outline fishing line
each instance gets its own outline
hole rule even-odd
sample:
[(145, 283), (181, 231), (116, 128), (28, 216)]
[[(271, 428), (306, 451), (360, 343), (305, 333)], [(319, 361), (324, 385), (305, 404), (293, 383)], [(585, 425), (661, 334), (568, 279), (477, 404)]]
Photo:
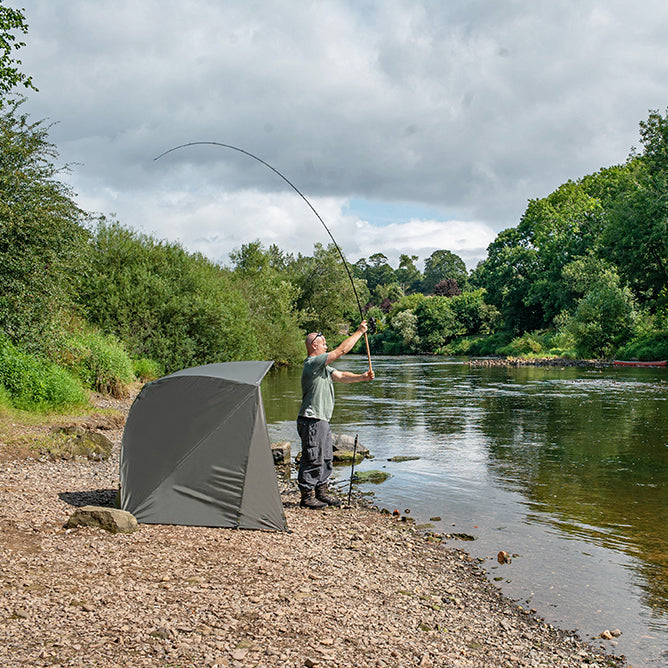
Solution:
[[(361, 319), (365, 319), (364, 313), (361, 304), (348, 264), (342, 251), (325, 222), (304, 194), (282, 173), (263, 159), (241, 148), (231, 145), (213, 141), (198, 141), (184, 144), (174, 147), (158, 155), (154, 160), (155, 161), (172, 152), (187, 147), (199, 145), (212, 145), (230, 149), (246, 155), (259, 162), (267, 167), (285, 181), (306, 203), (326, 230), (340, 256), (352, 287), (358, 307)], [(369, 343), (366, 331), (364, 334), (369, 370), (372, 369)], [(375, 329), (375, 322), (373, 318), (369, 318), (369, 331), (373, 332)]]
[(227, 144), (211, 141), (196, 141), (177, 146), (166, 151), (154, 158), (155, 161), (172, 152), (183, 148), (198, 145), (213, 145), (234, 150), (250, 157), (259, 162), (267, 167), (280, 177), (303, 199), (324, 227), (335, 246), (342, 260), (345, 269), (352, 286), (360, 314), (361, 319), (365, 319), (361, 304), (348, 264), (340, 247), (334, 238), (329, 228), (308, 199), (287, 177), (274, 167), (259, 157), (243, 149)]

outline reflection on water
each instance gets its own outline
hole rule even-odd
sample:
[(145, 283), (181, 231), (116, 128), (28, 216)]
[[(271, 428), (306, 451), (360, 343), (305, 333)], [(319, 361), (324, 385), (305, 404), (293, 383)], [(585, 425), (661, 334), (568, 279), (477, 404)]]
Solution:
[[(383, 468), (393, 476), (380, 486), (366, 485), (381, 506), (410, 510), (419, 523), (440, 515), (437, 531), (471, 533), (479, 539), (462, 547), (485, 559), (488, 570), (506, 593), (550, 620), (592, 638), (608, 627), (624, 631), (614, 650), (640, 665), (668, 665), (668, 374), (665, 369), (472, 368), (458, 361), (435, 358), (381, 358), (374, 360), (375, 382), (338, 386), (332, 429), (358, 435), (376, 458), (360, 465), (360, 469)], [(271, 439), (291, 440), (297, 450), (295, 414), (299, 404), (299, 369), (280, 369), (266, 378), (262, 387)], [(363, 371), (365, 359), (348, 357), (335, 364), (342, 370)], [(492, 557), (501, 549), (521, 555), (502, 567)], [(419, 457), (412, 461), (388, 462), (396, 454)], [(337, 469), (338, 479), (345, 483), (350, 469)]]

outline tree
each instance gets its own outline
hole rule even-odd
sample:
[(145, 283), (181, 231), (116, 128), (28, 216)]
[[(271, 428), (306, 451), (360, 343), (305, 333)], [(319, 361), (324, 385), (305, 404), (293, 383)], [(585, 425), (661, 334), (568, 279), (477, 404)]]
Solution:
[(644, 147), (643, 156), (646, 165), (650, 174), (660, 179), (665, 184), (668, 177), (668, 108), (665, 117), (661, 116), (658, 110), (651, 111), (647, 120), (640, 122), (640, 129), (641, 141)]
[(15, 341), (35, 352), (61, 327), (74, 307), (75, 293), (86, 268), (89, 233), (86, 228), (88, 216), (74, 204), (72, 191), (57, 178), (64, 170), (53, 165), (59, 154), (48, 140), (48, 129), (40, 122), (30, 122), (28, 115), (19, 113), (20, 104), (15, 103), (0, 116), (0, 286), (0, 327)]
[(574, 293), (583, 295), (578, 301), (571, 317), (566, 319), (565, 329), (575, 337), (577, 353), (583, 356), (606, 357), (612, 355), (615, 351), (632, 333), (636, 315), (634, 299), (629, 288), (621, 285), (619, 274), (614, 266), (590, 253), (588, 257), (584, 257), (569, 264), (564, 270), (564, 279)]
[(400, 338), (403, 348), (403, 352), (410, 353), (414, 352), (419, 348), (420, 342), (417, 332), (417, 325), (418, 319), (414, 311), (409, 309), (399, 312), (394, 319), (393, 324), (393, 328)]
[(399, 268), (395, 271), (395, 277), (405, 295), (419, 290), (421, 285), (422, 275), (415, 264), (418, 260), (418, 256), (402, 254), (400, 258)]
[(521, 234), (537, 252), (537, 274), (523, 302), (528, 306), (538, 305), (543, 312), (544, 326), (549, 326), (555, 316), (563, 310), (572, 306), (574, 295), (565, 290), (562, 281), (562, 271), (567, 264), (595, 248), (604, 225), (604, 211), (599, 199), (588, 194), (582, 183), (569, 181), (558, 188), (545, 198), (530, 201), (518, 227)]
[(455, 280), (461, 288), (466, 284), (468, 277), (468, 273), (465, 265), (462, 259), (455, 254), (447, 250), (437, 250), (432, 253), (425, 263), (424, 277), (422, 283), (422, 292), (426, 294), (432, 293), (436, 285), (441, 281), (448, 279)]
[(261, 355), (265, 358), (272, 359), (279, 363), (287, 363), (300, 359), (303, 353), (302, 342), (302, 333), (299, 327), (299, 315), (295, 306), (300, 288), (290, 281), (286, 270), (291, 257), (283, 253), (274, 244), (265, 252), (259, 240), (242, 246), (240, 250), (232, 252), (230, 256), (235, 266), (234, 273), (237, 279), (237, 284), (251, 308), (251, 321)]
[(537, 251), (531, 244), (525, 233), (516, 228), (510, 228), (499, 233), (496, 238), (487, 248), (488, 257), (476, 267), (472, 275), (474, 285), (485, 288), (487, 301), (501, 312), (506, 330), (516, 334), (544, 327), (544, 312), (541, 305), (535, 302), (529, 303), (527, 298), (532, 285), (539, 275), (540, 264)]
[(450, 297), (461, 294), (461, 290), (456, 280), (452, 279), (446, 279), (439, 281), (434, 287), (433, 293), (437, 296), (443, 296)]
[(461, 333), (456, 316), (450, 305), (448, 297), (429, 297), (420, 302), (415, 311), (417, 318), (417, 335), (420, 340), (420, 344), (424, 352), (435, 352), (455, 336)]
[(624, 170), (610, 168), (576, 182), (568, 181), (546, 197), (530, 201), (517, 228), (502, 232), (488, 248), (488, 258), (476, 268), (472, 276), (472, 283), (486, 288), (489, 301), (501, 310), (508, 330), (516, 334), (552, 326), (554, 320), (562, 311), (573, 309), (577, 296), (564, 281), (563, 274), (564, 267), (590, 252), (599, 253), (603, 244), (602, 235), (607, 226), (610, 201), (624, 190)]
[(448, 302), (456, 317), (459, 326), (463, 333), (467, 335), (474, 334), (481, 332), (489, 333), (494, 326), (498, 317), (498, 312), (496, 309), (485, 302), (485, 290), (480, 288), (457, 295), (451, 297)]
[(376, 305), (380, 305), (384, 302), (394, 302), (401, 298), (404, 294), (399, 284), (395, 282), (391, 283), (377, 285), (372, 295), (372, 302)]
[(21, 84), (26, 88), (37, 90), (33, 84), (32, 78), (20, 72), (17, 66), (22, 64), (20, 60), (12, 58), (12, 52), (26, 45), (24, 42), (18, 41), (12, 32), (17, 30), (26, 35), (28, 28), (21, 10), (14, 9), (0, 5), (0, 109), (11, 101), (7, 99), (7, 95), (15, 88)]
[(160, 361), (168, 372), (195, 365), (264, 357), (260, 336), (254, 329), (251, 308), (230, 271), (215, 265), (199, 254), (189, 254), (179, 245), (136, 233), (113, 221), (101, 219), (91, 245), (91, 261), (80, 296), (89, 320), (106, 332), (115, 334), (126, 344), (132, 355)]
[(368, 288), (372, 294), (378, 286), (384, 286), (394, 282), (394, 271), (389, 264), (386, 256), (382, 253), (378, 252), (370, 256), (368, 261), (363, 257), (354, 264), (356, 276), (365, 280)]
[(618, 285), (598, 285), (588, 292), (578, 304), (575, 314), (566, 327), (576, 339), (576, 348), (580, 356), (609, 357), (633, 332), (634, 316), (632, 296), (629, 289), (622, 287)]
[[(300, 314), (300, 325), (308, 331), (323, 331), (331, 343), (341, 338), (343, 330), (352, 322), (359, 322), (360, 317), (357, 301), (349, 278), (338, 251), (333, 243), (326, 247), (319, 243), (314, 246), (313, 257), (299, 255), (288, 268), (289, 280), (298, 287), (299, 291), (296, 301), (296, 307)], [(369, 292), (363, 279), (353, 277), (355, 288), (361, 304), (366, 304), (369, 300)]]
[(653, 302), (657, 305), (668, 303), (667, 285), (668, 281), (668, 109), (664, 118), (656, 111), (651, 112), (647, 120), (640, 123), (643, 153), (640, 157), (634, 156), (627, 163), (628, 180), (622, 195), (616, 198), (611, 208), (610, 223), (605, 236), (607, 256), (619, 266), (620, 273), (629, 283), (638, 297), (645, 302)]

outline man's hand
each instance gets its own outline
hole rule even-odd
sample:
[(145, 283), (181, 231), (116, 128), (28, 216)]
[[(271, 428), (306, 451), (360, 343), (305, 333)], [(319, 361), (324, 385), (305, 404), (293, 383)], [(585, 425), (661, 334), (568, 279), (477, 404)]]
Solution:
[(374, 379), (375, 378), (375, 374), (373, 370), (369, 368), (362, 376), (362, 380), (365, 381), (370, 381)]
[(368, 330), (368, 326), (367, 321), (365, 318), (364, 320), (362, 320), (359, 326), (357, 331), (361, 333), (361, 334), (365, 334)]

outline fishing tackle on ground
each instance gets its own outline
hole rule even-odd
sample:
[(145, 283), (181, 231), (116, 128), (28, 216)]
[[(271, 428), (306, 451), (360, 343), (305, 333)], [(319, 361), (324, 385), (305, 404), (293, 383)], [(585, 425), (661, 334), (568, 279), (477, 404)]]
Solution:
[(350, 479), (349, 485), (347, 505), (350, 506), (351, 500), (352, 486), (354, 474), (355, 463), (357, 451), (358, 441), (358, 435), (356, 434), (354, 442), (353, 456), (352, 459)]
[[(198, 141), (184, 144), (174, 147), (158, 155), (154, 160), (155, 161), (170, 153), (183, 148), (199, 145), (213, 145), (233, 150), (248, 156), (259, 162), (267, 167), (285, 181), (306, 203), (326, 230), (341, 258), (352, 287), (358, 307), (361, 319), (364, 320), (364, 315), (360, 300), (348, 264), (340, 247), (334, 238), (330, 230), (311, 203), (301, 191), (285, 176), (278, 170), (261, 158), (241, 148), (231, 145), (213, 141)], [(368, 338), (365, 332), (365, 338), (369, 370), (372, 368)]]

